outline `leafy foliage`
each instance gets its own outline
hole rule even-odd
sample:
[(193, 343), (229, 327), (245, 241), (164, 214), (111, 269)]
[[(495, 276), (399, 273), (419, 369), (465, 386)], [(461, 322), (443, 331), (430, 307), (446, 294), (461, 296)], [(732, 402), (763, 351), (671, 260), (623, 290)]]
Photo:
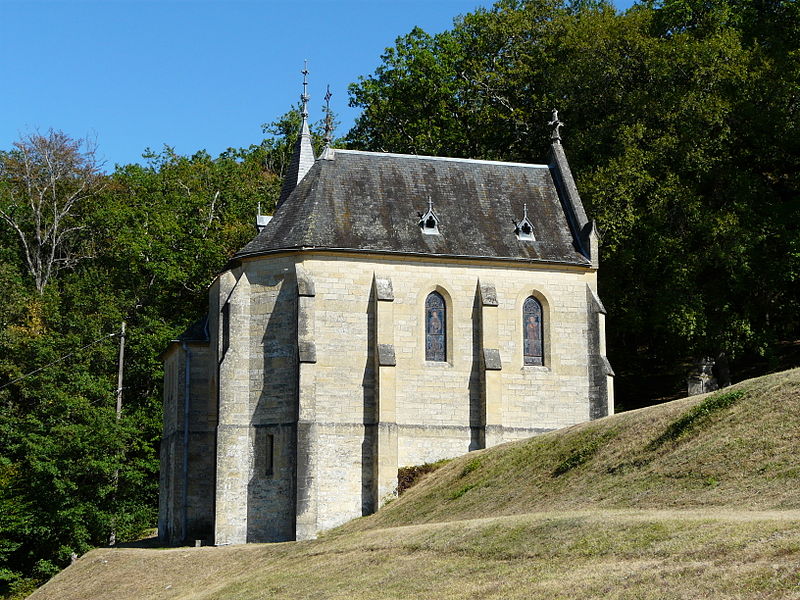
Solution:
[[(215, 159), (203, 151), (189, 157), (176, 155), (170, 148), (144, 154), (145, 164), (120, 166), (111, 174), (83, 173), (92, 177), (94, 195), (81, 197), (69, 215), (70, 226), (92, 235), (79, 238), (89, 257), (53, 272), (44, 287), (30, 269), (14, 227), (0, 227), (0, 279), (5, 299), (0, 304), (0, 551), (0, 597), (22, 595), (92, 547), (106, 544), (113, 529), (118, 541), (132, 540), (155, 524), (158, 487), (158, 455), (161, 432), (161, 350), (205, 309), (205, 289), (230, 255), (254, 234), (253, 224), (258, 202), (264, 212), (272, 210), (281, 186), (279, 176), (270, 169), (286, 140), (267, 138), (261, 145), (229, 150)], [(118, 329), (122, 320), (128, 322), (122, 418), (117, 420), (115, 410)], [(9, 190), (17, 184), (12, 171), (0, 170), (0, 189)], [(77, 149), (76, 142), (59, 133), (63, 147)], [(80, 172), (74, 170), (70, 186), (81, 190)], [(0, 161), (16, 157), (14, 151), (0, 155)], [(22, 376), (40, 367), (46, 367), (29, 377)]]
[[(555, 106), (567, 124), (565, 143), (588, 209), (604, 231), (600, 287), (609, 312), (609, 353), (618, 373), (618, 401), (667, 395), (690, 358), (700, 355), (768, 356), (776, 340), (796, 339), (800, 316), (800, 131), (800, 4), (791, 0), (663, 0), (638, 4), (620, 15), (604, 0), (499, 0), (494, 7), (458, 17), (452, 29), (433, 36), (415, 28), (386, 51), (377, 70), (351, 86), (351, 104), (363, 110), (345, 143), (363, 149), (532, 162), (547, 154), (547, 119)], [(265, 214), (273, 208), (298, 130), (299, 114), (296, 108), (263, 129), (268, 136), (260, 145), (230, 150), (215, 158), (204, 152), (182, 157), (169, 148), (145, 154), (145, 165), (123, 165), (107, 176), (99, 172), (90, 148), (58, 131), (25, 139), (0, 157), (0, 412), (0, 595), (21, 595), (91, 546), (105, 543), (113, 527), (119, 540), (132, 539), (155, 521), (161, 408), (159, 351), (203, 311), (205, 288), (232, 253), (252, 235), (252, 219), (259, 201)], [(603, 443), (592, 438), (551, 464), (548, 481), (557, 483), (590, 470)], [(116, 330), (123, 319), (129, 323), (123, 417), (115, 419)], [(448, 497), (468, 504), (478, 483), (461, 481)], [(487, 465), (469, 462), (460, 478), (484, 477)], [(60, 157), (66, 171), (47, 171), (47, 156)], [(675, 427), (684, 432), (706, 417), (698, 413)], [(315, 125), (315, 146), (319, 150), (322, 124)], [(642, 394), (641, 381), (657, 383)], [(552, 479), (553, 468), (571, 476)], [(411, 484), (419, 472), (402, 474)], [(31, 378), (21, 376), (49, 364)]]
[(364, 110), (349, 135), (349, 143), (365, 149), (534, 162), (547, 155), (547, 117), (554, 106), (566, 122), (565, 143), (589, 213), (596, 218), (603, 234), (600, 288), (609, 313), (609, 354), (618, 374), (618, 402), (630, 407), (633, 397), (663, 397), (678, 389), (691, 359), (704, 355), (738, 357), (769, 354), (777, 339), (796, 339), (800, 316), (798, 279), (800, 237), (798, 103), (800, 40), (800, 13), (796, 2), (740, 0), (671, 0), (638, 4), (620, 15), (606, 2), (563, 2), (559, 0), (502, 0), (493, 7), (458, 18), (451, 30), (432, 36), (417, 28), (387, 49), (377, 70), (351, 86), (351, 104)]

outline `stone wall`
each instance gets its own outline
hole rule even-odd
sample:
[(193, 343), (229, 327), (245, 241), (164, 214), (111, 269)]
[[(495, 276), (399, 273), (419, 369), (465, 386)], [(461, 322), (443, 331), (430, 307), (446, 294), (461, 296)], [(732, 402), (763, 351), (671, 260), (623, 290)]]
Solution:
[[(588, 269), (503, 262), (378, 257), (308, 252), (250, 259), (221, 275), (210, 291), (211, 348), (219, 367), (219, 425), (217, 431), (215, 543), (219, 544), (313, 538), (320, 531), (373, 511), (395, 491), (397, 468), (456, 456), (477, 448), (526, 437), (609, 413), (610, 379), (605, 370), (603, 315), (596, 305), (596, 271)], [(425, 361), (424, 304), (430, 291), (441, 293), (446, 302), (447, 360), (440, 362)], [(522, 345), (522, 304), (533, 294), (544, 308), (544, 366), (525, 366)]]
[(179, 345), (172, 345), (164, 355), (163, 414), (163, 425), (160, 452), (159, 497), (159, 511), (158, 530), (160, 539), (164, 544), (179, 543), (183, 534), (181, 509), (182, 503), (180, 466), (182, 461), (181, 442), (181, 427), (178, 418), (178, 371), (180, 367)]
[[(297, 418), (296, 284), (292, 259), (278, 259), (248, 264), (248, 269), (224, 272), (210, 290), (209, 328), (213, 331), (212, 346), (216, 348), (220, 382), (219, 424), (217, 438), (215, 543), (219, 545), (249, 542), (291, 540), (295, 538), (295, 483)], [(223, 334), (225, 323), (224, 311), (228, 312), (228, 335)]]
[[(476, 261), (456, 265), (442, 261), (366, 259), (333, 255), (306, 258), (301, 265), (315, 286), (314, 322), (316, 362), (314, 366), (315, 398), (316, 530), (329, 528), (373, 510), (387, 495), (387, 487), (368, 480), (381, 470), (394, 476), (396, 468), (456, 456), (476, 448), (522, 438), (589, 419), (590, 369), (589, 334), (600, 335), (587, 304), (587, 288), (596, 286), (595, 272), (589, 270), (521, 267), (511, 264), (482, 265)], [(390, 336), (395, 358), (392, 407), (393, 421), (378, 418), (375, 388), (376, 321), (380, 320), (374, 282), (376, 278), (390, 282), (393, 292)], [(540, 367), (523, 366), (521, 305), (530, 294), (538, 297), (544, 308), (545, 365)], [(447, 361), (439, 363), (425, 361), (424, 302), (431, 290), (443, 295), (447, 306)], [(485, 338), (490, 338), (500, 360), (500, 371), (489, 373), (484, 367)], [(493, 287), (497, 306), (484, 307), (478, 292), (481, 282)], [(395, 441), (376, 453), (379, 432), (388, 427), (395, 430)], [(378, 463), (371, 472), (364, 467), (369, 459)], [(492, 379), (492, 392), (487, 394), (487, 379)]]
[[(216, 427), (216, 404), (211, 393), (211, 376), (213, 372), (209, 358), (209, 349), (206, 344), (190, 343), (184, 347), (174, 342), (164, 355), (165, 368), (164, 391), (164, 420), (161, 453), (159, 512), (159, 536), (165, 543), (176, 544), (198, 539), (208, 541), (212, 538), (213, 516), (215, 431)], [(189, 386), (187, 390), (187, 374)]]

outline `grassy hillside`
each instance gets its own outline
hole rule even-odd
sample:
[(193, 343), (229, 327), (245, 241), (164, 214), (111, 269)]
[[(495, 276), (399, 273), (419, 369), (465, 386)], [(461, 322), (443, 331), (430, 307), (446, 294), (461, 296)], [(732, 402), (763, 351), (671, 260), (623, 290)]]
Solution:
[(36, 600), (52, 598), (143, 599), (147, 598), (245, 600), (260, 598), (533, 598), (777, 598), (800, 598), (800, 369), (749, 381), (719, 394), (677, 401), (464, 456), (441, 467), (377, 514), (353, 522), (312, 542), (209, 548), (149, 549), (101, 549), (88, 553), (32, 596)]
[(751, 380), (712, 395), (688, 398), (603, 419), (522, 441), (472, 453), (448, 463), (377, 514), (354, 522), (347, 530), (544, 511), (598, 508), (683, 508), (730, 507), (763, 510), (800, 508), (800, 368)]

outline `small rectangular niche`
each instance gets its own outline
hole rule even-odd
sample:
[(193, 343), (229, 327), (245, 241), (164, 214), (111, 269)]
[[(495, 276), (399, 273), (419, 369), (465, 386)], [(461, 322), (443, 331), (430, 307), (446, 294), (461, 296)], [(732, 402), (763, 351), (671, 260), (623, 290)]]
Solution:
[(224, 359), (230, 344), (230, 305), (227, 301), (222, 308), (222, 356)]
[(266, 434), (264, 437), (264, 475), (271, 478), (274, 474), (274, 434)]

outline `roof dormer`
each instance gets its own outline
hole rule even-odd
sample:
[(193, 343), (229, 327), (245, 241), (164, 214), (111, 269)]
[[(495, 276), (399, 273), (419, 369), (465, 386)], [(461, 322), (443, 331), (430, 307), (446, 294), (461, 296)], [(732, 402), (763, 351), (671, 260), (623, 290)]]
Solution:
[(523, 204), (523, 209), (524, 213), (522, 219), (515, 224), (515, 233), (518, 239), (522, 241), (535, 241), (535, 237), (533, 233), (533, 226), (527, 215), (527, 204)]
[(439, 223), (439, 219), (433, 210), (432, 205), (432, 200), (429, 198), (427, 211), (422, 215), (418, 223), (419, 226), (424, 234), (431, 235), (439, 235), (439, 231), (438, 227)]

